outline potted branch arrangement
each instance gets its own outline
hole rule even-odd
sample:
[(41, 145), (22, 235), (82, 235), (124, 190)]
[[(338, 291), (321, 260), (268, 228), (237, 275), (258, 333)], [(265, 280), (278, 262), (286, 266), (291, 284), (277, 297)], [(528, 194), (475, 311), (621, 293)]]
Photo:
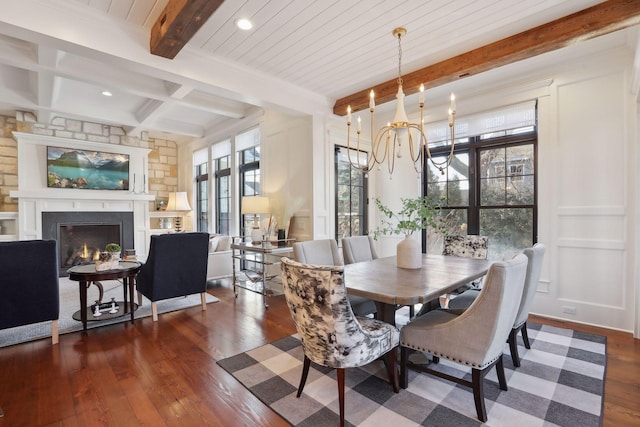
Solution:
[(387, 235), (402, 234), (406, 237), (397, 244), (397, 266), (401, 268), (413, 269), (422, 268), (422, 256), (421, 245), (419, 241), (411, 237), (415, 231), (425, 229), (430, 226), (438, 229), (442, 228), (439, 220), (441, 212), (441, 204), (427, 197), (419, 197), (417, 198), (401, 198), (402, 207), (396, 214), (389, 208), (383, 205), (379, 199), (375, 197), (374, 201), (383, 216), (381, 223), (374, 231), (374, 238), (377, 239), (379, 235)]

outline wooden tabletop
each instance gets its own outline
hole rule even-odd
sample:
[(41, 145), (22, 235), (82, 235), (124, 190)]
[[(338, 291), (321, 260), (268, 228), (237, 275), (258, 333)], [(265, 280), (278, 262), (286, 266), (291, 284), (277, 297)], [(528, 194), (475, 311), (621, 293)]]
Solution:
[(418, 269), (408, 269), (398, 268), (396, 264), (396, 257), (381, 258), (369, 261), (345, 265), (344, 270), (345, 283), (349, 294), (362, 296), (382, 303), (408, 305), (422, 303), (436, 298), (485, 275), (492, 262), (487, 260), (481, 260), (461, 257), (423, 254), (423, 267)]

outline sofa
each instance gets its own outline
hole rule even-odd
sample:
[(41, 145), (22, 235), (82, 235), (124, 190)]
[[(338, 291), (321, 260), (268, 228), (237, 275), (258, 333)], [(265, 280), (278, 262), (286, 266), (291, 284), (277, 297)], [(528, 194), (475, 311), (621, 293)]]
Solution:
[(52, 344), (58, 344), (58, 323), (60, 306), (59, 297), (58, 258), (57, 242), (53, 240), (32, 240), (24, 241), (0, 242), (0, 329), (10, 328), (48, 321), (52, 321)]
[(232, 276), (233, 272), (231, 255), (232, 253), (230, 246), (232, 241), (232, 237), (225, 235), (211, 235), (209, 241), (209, 249), (207, 267), (207, 280), (214, 280)]

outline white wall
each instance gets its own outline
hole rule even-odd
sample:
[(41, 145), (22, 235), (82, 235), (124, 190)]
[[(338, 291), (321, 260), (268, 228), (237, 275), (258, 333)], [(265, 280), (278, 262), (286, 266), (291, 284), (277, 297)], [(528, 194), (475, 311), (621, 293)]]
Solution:
[(265, 114), (261, 127), (261, 181), (264, 193), (270, 200), (272, 212), (279, 223), (278, 228), (284, 228), (293, 215), (288, 237), (294, 237), (298, 240), (312, 240), (314, 223), (312, 215), (314, 207), (313, 174), (313, 157), (312, 117), (294, 117), (269, 110)]

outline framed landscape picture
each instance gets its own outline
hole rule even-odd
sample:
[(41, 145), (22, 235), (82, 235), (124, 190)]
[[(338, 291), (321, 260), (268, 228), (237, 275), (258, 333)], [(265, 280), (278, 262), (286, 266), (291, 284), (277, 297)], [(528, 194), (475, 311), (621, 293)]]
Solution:
[(56, 188), (64, 188), (110, 190), (129, 190), (129, 155), (79, 149), (73, 149), (47, 146), (47, 187)]

